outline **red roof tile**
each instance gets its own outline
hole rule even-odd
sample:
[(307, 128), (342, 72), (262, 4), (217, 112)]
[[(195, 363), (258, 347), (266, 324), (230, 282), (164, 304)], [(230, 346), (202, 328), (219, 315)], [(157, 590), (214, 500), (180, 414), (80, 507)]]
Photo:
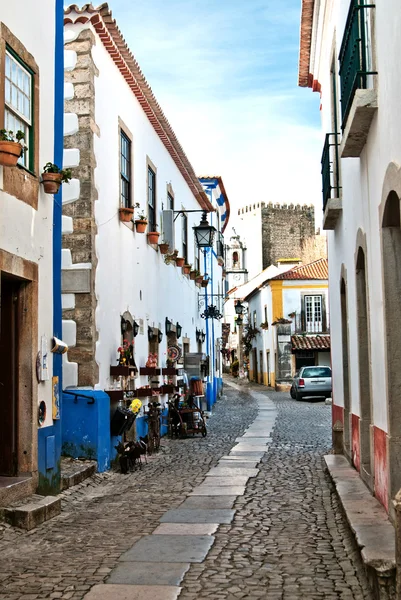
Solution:
[(126, 43), (106, 2), (95, 8), (89, 2), (80, 9), (75, 3), (64, 9), (64, 24), (84, 23), (91, 23), (109, 54), (139, 102), (150, 122), (173, 159), (199, 204), (205, 211), (214, 212), (214, 208), (210, 202), (170, 124), (157, 101), (135, 58)]
[(330, 350), (330, 335), (318, 335), (314, 336), (302, 335), (292, 335), (291, 338), (293, 351), (302, 350)]
[(306, 265), (298, 265), (289, 270), (274, 277), (272, 280), (328, 280), (328, 260), (323, 258), (315, 261)]

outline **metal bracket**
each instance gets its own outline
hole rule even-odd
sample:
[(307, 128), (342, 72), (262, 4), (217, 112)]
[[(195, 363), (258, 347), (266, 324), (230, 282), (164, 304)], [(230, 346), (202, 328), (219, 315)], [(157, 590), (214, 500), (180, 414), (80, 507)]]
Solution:
[(95, 397), (93, 396), (89, 396), (82, 394), (71, 392), (67, 390), (63, 390), (62, 394), (68, 394), (74, 396), (74, 403), (78, 403), (78, 399), (79, 397), (87, 399), (89, 398), (90, 400), (86, 403), (89, 404), (94, 404), (95, 402)]

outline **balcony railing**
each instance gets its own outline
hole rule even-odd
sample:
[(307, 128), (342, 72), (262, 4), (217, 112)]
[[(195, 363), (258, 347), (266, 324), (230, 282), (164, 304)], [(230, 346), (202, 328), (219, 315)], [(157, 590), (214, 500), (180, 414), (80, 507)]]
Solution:
[(368, 76), (377, 74), (369, 68), (371, 61), (370, 60), (371, 44), (366, 24), (366, 18), (369, 14), (369, 9), (374, 8), (375, 4), (365, 4), (366, 0), (351, 0), (351, 5), (349, 11), (342, 43), (339, 56), (340, 67), (339, 71), (341, 86), (342, 129), (344, 129), (354, 96), (357, 89), (367, 89)]
[[(339, 184), (338, 167), (339, 163), (338, 156), (338, 134), (334, 133), (330, 133), (325, 135), (325, 142), (322, 155), (321, 162), (322, 185), (323, 201), (323, 211), (325, 210), (328, 200), (332, 197), (339, 198), (339, 192), (340, 188)], [(334, 189), (334, 196), (332, 196), (332, 192)]]

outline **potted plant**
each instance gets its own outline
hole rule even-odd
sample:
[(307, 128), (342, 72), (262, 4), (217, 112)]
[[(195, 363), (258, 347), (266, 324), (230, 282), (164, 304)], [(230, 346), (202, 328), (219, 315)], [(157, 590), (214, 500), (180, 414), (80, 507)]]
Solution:
[(159, 250), (162, 255), (164, 255), (168, 254), (169, 248), (169, 243), (164, 240), (160, 243), (159, 244)]
[(138, 215), (136, 219), (135, 220), (135, 227), (137, 232), (140, 233), (145, 233), (147, 224), (148, 222), (146, 217), (145, 214), (141, 208), (139, 203), (134, 204), (134, 208), (138, 210)]
[(195, 280), (196, 284), (201, 284), (203, 280), (203, 277), (198, 270), (195, 273)]
[(183, 267), (185, 263), (185, 258), (179, 257), (178, 256), (175, 260), (176, 262), (176, 266), (179, 267)]
[(49, 162), (43, 167), (42, 177), (42, 181), (45, 193), (50, 194), (57, 194), (62, 183), (67, 183), (71, 180), (72, 174), (71, 169), (61, 169), (54, 163)]
[(147, 239), (149, 244), (153, 245), (157, 245), (158, 243), (158, 239), (160, 235), (160, 234), (157, 230), (157, 226), (155, 223), (154, 228), (154, 230), (150, 232), (147, 233)]
[(191, 270), (189, 276), (190, 274), (190, 280), (195, 280), (196, 274), (196, 270)]
[(209, 282), (209, 277), (204, 277), (206, 278), (202, 278), (201, 285), (204, 288), (206, 288)]
[(133, 215), (134, 211), (133, 207), (120, 207), (119, 210), (119, 218), (121, 222), (131, 222), (132, 220)]
[(189, 275), (191, 271), (192, 265), (190, 264), (184, 264), (183, 269), (183, 274), (185, 275)]
[(17, 165), (18, 160), (22, 154), (26, 151), (26, 147), (21, 143), (25, 136), (23, 132), (19, 130), (16, 133), (2, 129), (0, 132), (0, 165), (13, 167)]

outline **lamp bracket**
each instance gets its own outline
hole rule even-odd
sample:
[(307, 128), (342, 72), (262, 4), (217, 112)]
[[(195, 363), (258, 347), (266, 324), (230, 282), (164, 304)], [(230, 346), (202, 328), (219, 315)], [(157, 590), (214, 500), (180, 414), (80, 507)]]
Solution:
[(174, 217), (174, 223), (180, 214), (183, 215), (187, 214), (188, 213), (206, 213), (211, 212), (203, 209), (202, 209), (195, 209), (191, 210), (183, 210), (173, 211), (173, 214), (177, 216)]

